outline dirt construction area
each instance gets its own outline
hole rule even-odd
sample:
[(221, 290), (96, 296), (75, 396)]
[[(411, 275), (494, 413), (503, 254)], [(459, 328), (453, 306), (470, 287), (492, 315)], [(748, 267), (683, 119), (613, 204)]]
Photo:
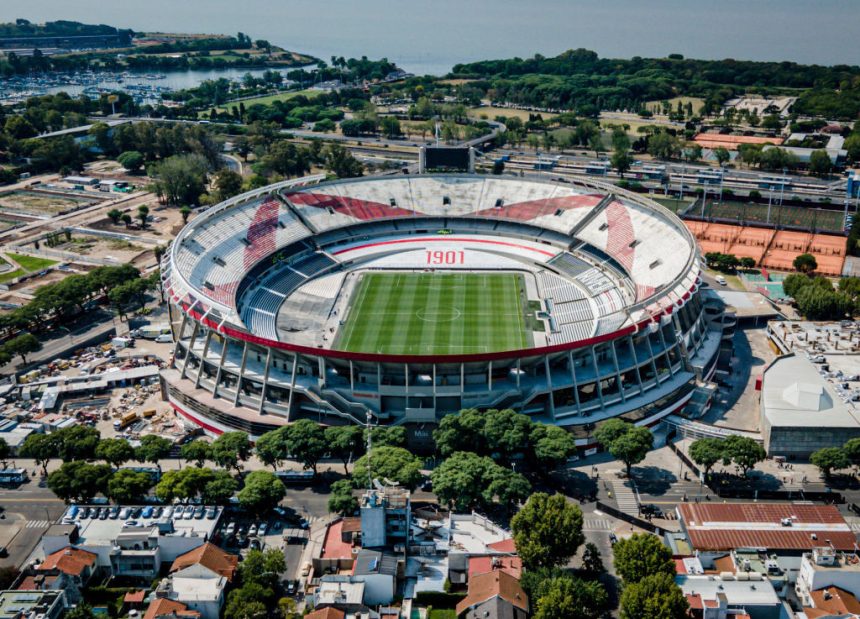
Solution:
[(24, 190), (17, 190), (0, 195), (0, 209), (16, 213), (24, 213), (36, 216), (48, 216), (60, 214), (93, 203), (94, 199), (88, 196), (74, 197), (64, 194), (56, 194), (47, 192)]

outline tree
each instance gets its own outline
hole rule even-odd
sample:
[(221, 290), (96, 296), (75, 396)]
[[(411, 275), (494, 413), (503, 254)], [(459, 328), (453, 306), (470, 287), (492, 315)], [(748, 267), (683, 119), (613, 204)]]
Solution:
[(551, 496), (544, 493), (534, 493), (528, 500), (524, 506), (511, 520), (511, 527), (517, 551), (527, 569), (563, 565), (574, 555), (584, 539), (582, 532), (583, 518), (580, 508), (568, 502), (563, 495), (558, 494)]
[(325, 439), (325, 433), (323, 427), (309, 419), (301, 419), (288, 426), (286, 441), (287, 450), (290, 455), (300, 461), (305, 469), (310, 469), (317, 473), (317, 462), (328, 450), (328, 445)]
[(383, 446), (373, 448), (370, 454), (366, 454), (356, 461), (353, 470), (353, 482), (356, 487), (364, 487), (368, 483), (371, 472), (372, 477), (381, 481), (389, 480), (399, 484), (413, 491), (423, 477), (421, 471), (422, 461), (404, 448)]
[(534, 619), (557, 619), (563, 617), (569, 619), (598, 619), (604, 616), (608, 607), (608, 596), (605, 588), (599, 582), (589, 582), (566, 575), (543, 580), (537, 587), (537, 593), (533, 602), (535, 612)]
[(385, 137), (391, 139), (396, 138), (402, 135), (401, 125), (398, 119), (392, 116), (384, 116), (380, 121), (380, 129)]
[(648, 144), (647, 149), (648, 153), (657, 158), (662, 159), (672, 159), (676, 158), (680, 155), (681, 149), (680, 143), (676, 137), (664, 131), (659, 131), (648, 139)]
[(584, 572), (592, 578), (596, 578), (606, 572), (602, 559), (601, 554), (597, 546), (591, 542), (587, 542), (582, 557), (582, 568)]
[(234, 468), (237, 472), (241, 470), (241, 463), (250, 457), (252, 450), (251, 444), (247, 433), (235, 431), (222, 433), (211, 445), (210, 452), (212, 460), (221, 467), (228, 468)]
[(214, 182), (214, 187), (219, 198), (222, 201), (237, 195), (242, 191), (243, 178), (240, 174), (228, 168), (224, 168), (215, 175)]
[(96, 428), (79, 425), (56, 430), (50, 436), (53, 442), (54, 452), (54, 457), (58, 457), (66, 462), (74, 460), (89, 460), (95, 458), (95, 453), (100, 441), (100, 433)]
[(352, 425), (344, 425), (342, 426), (330, 426), (325, 429), (324, 436), (325, 441), (328, 446), (328, 451), (331, 456), (336, 457), (342, 461), (345, 474), (349, 474), (348, 465), (351, 462), (364, 450), (365, 443), (363, 430), (360, 426)]
[(696, 162), (700, 160), (702, 156), (703, 150), (700, 144), (694, 143), (690, 143), (684, 150), (684, 155), (686, 159), (690, 162)]
[(238, 566), (239, 579), (245, 585), (252, 583), (269, 588), (274, 588), (278, 586), (280, 574), (286, 571), (285, 557), (282, 551), (278, 549), (272, 548), (264, 551), (254, 549), (250, 550)]
[[(462, 512), (478, 509), (484, 509), (493, 502), (497, 492), (505, 495), (514, 489), (518, 499), (528, 496), (530, 485), (524, 478), (518, 479), (512, 471), (495, 463), (491, 458), (470, 452), (456, 452), (440, 464), (432, 473), (433, 490), (440, 502), (453, 506), (455, 511)], [(503, 502), (510, 503), (512, 497), (504, 496)]]
[(270, 616), (268, 602), (273, 596), (273, 590), (252, 582), (233, 590), (228, 594), (224, 614), (224, 619), (262, 619)]
[(4, 346), (5, 350), (12, 355), (19, 355), (23, 363), (27, 363), (26, 355), (41, 350), (42, 346), (38, 339), (33, 335), (29, 333), (24, 333), (6, 342)]
[(624, 174), (629, 170), (632, 164), (632, 159), (626, 149), (622, 150), (616, 148), (611, 157), (611, 164), (618, 173), (621, 178), (624, 178)]
[(101, 440), (95, 450), (95, 456), (101, 459), (115, 467), (118, 467), (125, 463), (135, 458), (135, 450), (126, 439), (107, 438)]
[(124, 469), (116, 472), (112, 475), (107, 485), (107, 496), (111, 498), (116, 504), (124, 504), (140, 502), (153, 485), (152, 477), (146, 472)]
[(82, 602), (77, 604), (63, 615), (64, 619), (97, 619), (98, 616), (90, 605), (84, 602)]
[(766, 458), (766, 453), (764, 449), (758, 442), (751, 438), (735, 435), (731, 435), (723, 441), (724, 453), (724, 463), (728, 458), (732, 462), (741, 470), (744, 477), (746, 477), (750, 469), (754, 467), (756, 463), (760, 462)]
[(751, 257), (741, 257), (740, 260), (740, 266), (745, 269), (751, 269), (755, 268), (756, 264), (756, 260)]
[(187, 224), (189, 218), (191, 213), (193, 212), (191, 208), (187, 206), (182, 206), (179, 211), (183, 221), (183, 224)]
[(273, 509), (285, 496), (286, 490), (282, 482), (275, 474), (263, 470), (250, 472), (246, 477), (244, 486), (237, 495), (240, 505), (253, 513), (266, 513)]
[(124, 223), (127, 228), (129, 227), (133, 220), (133, 219), (130, 214), (126, 213), (123, 213), (121, 219), (123, 223)]
[(180, 449), (180, 457), (188, 462), (194, 462), (197, 467), (203, 467), (205, 463), (210, 457), (210, 443), (201, 439), (197, 439), (183, 445)]
[(141, 222), (141, 228), (146, 228), (146, 224), (149, 212), (149, 208), (145, 205), (140, 205), (138, 208), (138, 217)]
[(810, 456), (809, 461), (821, 471), (826, 479), (830, 479), (833, 470), (838, 470), (848, 468), (850, 462), (844, 450), (838, 447), (826, 447), (813, 452)]
[(107, 214), (108, 217), (114, 225), (118, 225), (121, 219), (123, 212), (115, 208), (108, 211)]
[(817, 269), (817, 259), (811, 254), (805, 253), (797, 256), (793, 262), (793, 266), (798, 272), (806, 274), (813, 272)]
[(860, 438), (851, 438), (843, 445), (843, 449), (850, 463), (855, 466), (860, 466)]
[(166, 502), (176, 499), (187, 499), (197, 497), (203, 490), (209, 482), (215, 479), (215, 471), (209, 469), (192, 467), (179, 470), (171, 470), (164, 473), (155, 488), (155, 495), (161, 500)]
[(600, 445), (607, 449), (614, 440), (626, 433), (629, 427), (629, 423), (619, 418), (615, 417), (606, 421), (598, 427), (594, 433), (594, 437)]
[(195, 204), (200, 196), (205, 190), (209, 165), (203, 155), (193, 154), (191, 155), (178, 155), (167, 158), (156, 167), (153, 172), (156, 178), (156, 188), (169, 204)]
[(575, 439), (573, 434), (558, 426), (534, 423), (529, 439), (532, 446), (532, 455), (535, 462), (535, 468), (539, 471), (551, 471), (566, 463), (569, 458), (576, 453)]
[(704, 438), (695, 440), (690, 446), (689, 451), (689, 455), (693, 462), (697, 464), (703, 468), (705, 475), (709, 473), (714, 465), (723, 459), (723, 443), (722, 439), (714, 438)]
[(620, 613), (621, 619), (686, 619), (687, 615), (688, 605), (686, 598), (680, 588), (675, 583), (673, 577), (663, 573), (658, 573), (644, 578), (636, 583), (632, 583), (624, 587), (620, 601)]
[(617, 574), (621, 576), (626, 584), (638, 582), (646, 576), (659, 573), (664, 573), (673, 577), (675, 573), (675, 567), (670, 549), (655, 535), (647, 533), (638, 533), (626, 538), (620, 539), (613, 548), (614, 564)]
[(810, 173), (816, 176), (823, 177), (827, 176), (832, 169), (833, 165), (831, 158), (825, 150), (815, 150), (810, 154), (809, 167)]
[(712, 151), (715, 158), (720, 166), (722, 166), (729, 162), (731, 158), (730, 152), (724, 147), (721, 146), (716, 148)]
[(138, 151), (126, 151), (119, 155), (117, 160), (129, 173), (134, 174), (139, 173), (143, 166), (145, 159), (142, 153)]
[(87, 503), (96, 495), (107, 490), (107, 485), (112, 473), (111, 466), (100, 464), (96, 465), (80, 461), (65, 462), (58, 470), (48, 474), (47, 485), (56, 496), (68, 503), (73, 501)]
[(326, 168), (339, 178), (346, 178), (359, 177), (363, 175), (364, 169), (362, 163), (355, 158), (346, 148), (339, 144), (334, 143), (327, 146), (325, 158)]
[(348, 479), (342, 479), (335, 482), (331, 485), (331, 492), (328, 501), (328, 510), (333, 513), (338, 513), (344, 516), (352, 515), (358, 508), (358, 501), (353, 493), (353, 483)]
[(282, 461), (288, 456), (287, 437), (289, 430), (288, 426), (283, 426), (274, 430), (265, 433), (258, 438), (255, 445), (255, 450), (260, 461), (276, 470)]
[(372, 447), (379, 447), (388, 446), (391, 447), (405, 447), (407, 443), (407, 436), (406, 429), (402, 426), (377, 426), (372, 428), (370, 432), (372, 440)]
[(0, 462), (2, 462), (3, 468), (7, 468), (7, 461), (10, 457), (12, 453), (11, 447), (9, 446), (7, 442), (4, 438), (0, 438)]
[(212, 471), (211, 478), (205, 483), (201, 492), (201, 498), (206, 503), (212, 503), (220, 505), (226, 505), (237, 489), (239, 485), (235, 478), (226, 471), (220, 470)]
[(24, 441), (19, 450), (19, 456), (21, 457), (34, 459), (42, 468), (43, 472), (43, 476), (47, 475), (47, 465), (51, 458), (56, 457), (55, 442), (51, 436), (44, 434), (30, 434)]
[(653, 446), (653, 436), (649, 429), (643, 426), (635, 426), (617, 419), (611, 419), (595, 432), (595, 436), (602, 445), (607, 448), (612, 456), (624, 462), (628, 477), (631, 472), (632, 465), (642, 461)]
[(136, 451), (136, 459), (141, 462), (149, 462), (155, 464), (160, 469), (160, 460), (167, 458), (171, 453), (173, 448), (173, 444), (170, 440), (154, 434), (150, 434), (142, 437), (139, 445)]

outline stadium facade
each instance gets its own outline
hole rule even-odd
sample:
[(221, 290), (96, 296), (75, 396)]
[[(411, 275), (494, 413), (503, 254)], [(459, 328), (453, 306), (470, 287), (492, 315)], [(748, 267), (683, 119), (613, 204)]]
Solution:
[[(685, 406), (698, 382), (714, 372), (721, 339), (722, 308), (701, 296), (700, 260), (694, 238), (677, 216), (644, 197), (596, 182), (557, 182), (474, 175), (420, 175), (324, 182), (319, 176), (283, 182), (230, 199), (196, 216), (178, 235), (163, 260), (162, 274), (176, 346), (174, 361), (161, 373), (164, 394), (179, 415), (214, 434), (239, 429), (254, 436), (303, 417), (329, 423), (407, 424), (420, 438), (444, 415), (466, 408), (513, 408), (538, 420), (565, 426), (583, 447), (602, 420), (617, 417), (648, 425)], [(354, 336), (367, 326), (350, 322), (363, 276), (378, 272), (422, 274), (517, 274), (522, 304), (498, 312), (522, 312), (517, 328), (528, 345), (515, 350), (497, 349), (477, 338), (455, 339), (433, 323), (461, 320), (466, 333), (504, 322), (489, 315), (466, 316), (455, 292), (445, 307), (428, 307), (391, 324), (369, 342)], [(398, 310), (403, 294), (390, 290), (381, 312)], [(423, 332), (449, 337), (440, 347)]]

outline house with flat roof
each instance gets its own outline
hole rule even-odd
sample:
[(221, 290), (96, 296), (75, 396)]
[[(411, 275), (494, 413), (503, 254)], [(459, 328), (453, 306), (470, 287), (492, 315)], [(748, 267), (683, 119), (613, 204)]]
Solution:
[(0, 592), (0, 619), (20, 619), (24, 617), (39, 617), (45, 619), (57, 619), (64, 613), (66, 606), (66, 599), (63, 591), (59, 590), (35, 591), (21, 591), (8, 590)]
[(850, 526), (835, 506), (787, 503), (680, 503), (677, 508), (681, 528), (694, 552), (727, 551), (738, 549), (764, 549), (799, 555), (823, 544), (842, 551), (855, 551), (856, 537)]
[(818, 367), (805, 357), (794, 354), (789, 354), (778, 358), (766, 367), (763, 373), (760, 403), (761, 429), (766, 451), (770, 455), (806, 458), (816, 450), (826, 447), (841, 446), (848, 439), (860, 436), (860, 413), (855, 409), (854, 404), (840, 397), (833, 384), (821, 374)]
[(390, 604), (394, 598), (398, 577), (402, 574), (404, 561), (393, 554), (369, 549), (362, 549), (356, 556), (352, 575), (354, 579), (365, 584), (363, 602), (369, 606), (384, 605)]
[(163, 579), (156, 589), (156, 596), (183, 604), (188, 610), (197, 612), (202, 619), (219, 619), (220, 613), (225, 600), (225, 590), (228, 584), (227, 578), (217, 575), (195, 573), (196, 566), (191, 566), (173, 574), (168, 578)]
[(789, 619), (793, 616), (767, 580), (736, 579), (734, 575), (708, 576), (678, 575), (676, 582), (686, 597), (690, 608), (689, 613), (693, 619)]
[(813, 593), (832, 587), (836, 587), (854, 597), (860, 596), (860, 557), (854, 552), (839, 552), (828, 546), (815, 547), (811, 552), (803, 554), (794, 592), (803, 606), (814, 606)]

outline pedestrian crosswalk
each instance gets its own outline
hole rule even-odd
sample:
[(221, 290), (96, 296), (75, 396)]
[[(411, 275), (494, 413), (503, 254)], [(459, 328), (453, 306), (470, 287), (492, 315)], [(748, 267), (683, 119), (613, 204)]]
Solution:
[(609, 531), (613, 529), (613, 522), (608, 518), (601, 518), (585, 517), (583, 521), (583, 531)]
[(611, 484), (614, 497), (619, 510), (626, 513), (636, 515), (639, 510), (639, 503), (631, 481), (612, 480)]
[(26, 522), (25, 528), (48, 528), (51, 524), (51, 522), (47, 520), (31, 520)]

